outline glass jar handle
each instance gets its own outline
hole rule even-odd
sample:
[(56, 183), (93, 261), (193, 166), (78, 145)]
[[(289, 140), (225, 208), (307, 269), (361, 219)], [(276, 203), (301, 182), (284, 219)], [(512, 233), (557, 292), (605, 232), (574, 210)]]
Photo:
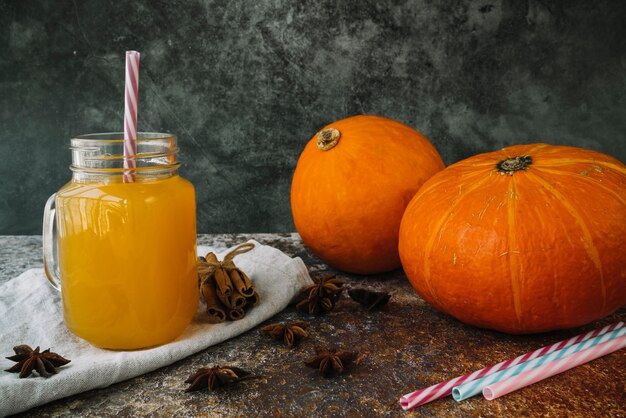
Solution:
[(53, 287), (60, 291), (61, 289), (57, 255), (58, 251), (58, 246), (56, 238), (56, 211), (55, 204), (56, 192), (47, 201), (44, 209), (42, 238), (43, 242), (43, 254), (44, 268), (47, 278)]

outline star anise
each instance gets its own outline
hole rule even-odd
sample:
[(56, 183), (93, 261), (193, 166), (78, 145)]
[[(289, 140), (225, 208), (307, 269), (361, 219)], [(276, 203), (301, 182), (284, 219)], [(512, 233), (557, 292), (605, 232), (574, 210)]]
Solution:
[(309, 324), (305, 321), (297, 320), (286, 324), (280, 324), (278, 323), (265, 325), (261, 329), (263, 332), (277, 340), (281, 340), (291, 349), (300, 339), (308, 337), (308, 334), (305, 330)]
[(353, 365), (358, 364), (362, 357), (358, 352), (341, 351), (333, 349), (326, 349), (316, 348), (316, 356), (305, 364), (309, 367), (318, 369), (320, 374), (325, 377), (331, 377), (342, 373)]
[(15, 373), (19, 373), (19, 378), (24, 378), (30, 376), (34, 369), (42, 377), (48, 377), (52, 374), (57, 374), (56, 368), (67, 364), (71, 361), (59, 355), (50, 351), (50, 348), (40, 353), (40, 346), (33, 350), (29, 345), (20, 345), (13, 348), (15, 355), (7, 357), (6, 358), (17, 363), (5, 371)]
[(350, 297), (364, 307), (369, 311), (380, 307), (386, 304), (389, 300), (391, 296), (389, 293), (372, 291), (367, 289), (358, 288), (347, 290)]
[(337, 279), (335, 275), (326, 275), (313, 278), (314, 284), (307, 287), (302, 291), (298, 298), (298, 302), (296, 308), (302, 311), (316, 315), (330, 311), (334, 308), (335, 304), (341, 296), (343, 283), (341, 280)]
[(199, 369), (184, 382), (191, 385), (184, 391), (189, 392), (205, 389), (212, 391), (220, 387), (222, 387), (235, 384), (243, 380), (253, 378), (250, 373), (237, 367), (226, 366), (222, 367), (216, 366), (218, 367), (203, 367)]

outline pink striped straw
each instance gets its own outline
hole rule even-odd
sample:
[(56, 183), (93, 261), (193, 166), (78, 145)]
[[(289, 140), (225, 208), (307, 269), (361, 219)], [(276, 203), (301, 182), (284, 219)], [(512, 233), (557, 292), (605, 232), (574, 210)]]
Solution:
[(483, 395), (488, 400), (492, 400), (537, 382), (565, 371), (626, 347), (626, 335), (624, 335), (593, 347), (586, 349), (552, 362), (547, 363), (534, 369), (529, 370), (513, 377), (498, 382), (483, 388)]
[(619, 322), (587, 333), (576, 336), (522, 355), (459, 377), (422, 389), (406, 394), (400, 398), (400, 404), (403, 409), (407, 410), (441, 398), (451, 394), (453, 387), (475, 380), (502, 370), (533, 359), (587, 340), (625, 326), (623, 322)]
[(137, 146), (136, 142), (137, 134), (137, 111), (140, 53), (136, 51), (126, 51), (126, 57), (125, 80), (125, 100), (124, 123), (124, 182), (133, 182), (135, 179), (135, 173), (136, 163), (135, 158), (137, 151)]

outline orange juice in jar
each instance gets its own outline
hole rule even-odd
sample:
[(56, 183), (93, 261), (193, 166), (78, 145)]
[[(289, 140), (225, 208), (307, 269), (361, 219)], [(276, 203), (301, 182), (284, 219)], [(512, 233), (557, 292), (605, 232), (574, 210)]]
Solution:
[[(123, 134), (92, 134), (72, 139), (72, 180), (58, 191), (48, 202), (44, 222), (44, 251), (47, 276), (53, 284), (62, 291), (65, 323), (72, 332), (99, 347), (113, 349), (138, 349), (167, 343), (180, 335), (192, 319), (197, 309), (198, 299), (196, 252), (195, 197), (194, 186), (177, 174), (176, 139), (172, 135), (138, 133), (133, 182), (124, 182), (123, 147)], [(55, 236), (58, 254), (55, 258)]]

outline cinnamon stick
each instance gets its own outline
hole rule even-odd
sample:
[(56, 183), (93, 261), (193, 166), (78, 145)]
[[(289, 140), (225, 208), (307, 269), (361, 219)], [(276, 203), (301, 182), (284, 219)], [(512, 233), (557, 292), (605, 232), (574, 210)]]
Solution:
[(223, 268), (219, 268), (215, 270), (214, 275), (218, 296), (225, 305), (229, 304), (228, 298), (232, 295), (233, 291), (232, 284), (229, 276)]
[(254, 291), (253, 289), (253, 294), (249, 297), (246, 298), (247, 305), (245, 306), (250, 307), (256, 306), (259, 302), (259, 296), (255, 289)]
[(242, 295), (246, 297), (250, 297), (254, 291), (252, 283), (248, 277), (245, 273), (238, 269), (234, 269), (229, 272), (230, 277), (234, 288)]
[(206, 302), (206, 312), (209, 318), (209, 322), (214, 323), (220, 323), (225, 321), (226, 317), (226, 311), (222, 305), (219, 301), (217, 296), (215, 286), (212, 280), (205, 280), (201, 286), (201, 291), (204, 298)]
[(231, 295), (229, 300), (231, 309), (236, 309), (243, 308), (246, 304), (247, 300), (246, 299), (243, 295), (238, 292), (233, 292), (233, 294)]
[(228, 315), (230, 320), (234, 320), (233, 321), (242, 319), (245, 315), (245, 312), (243, 308), (239, 308), (237, 309), (232, 309), (228, 311)]

